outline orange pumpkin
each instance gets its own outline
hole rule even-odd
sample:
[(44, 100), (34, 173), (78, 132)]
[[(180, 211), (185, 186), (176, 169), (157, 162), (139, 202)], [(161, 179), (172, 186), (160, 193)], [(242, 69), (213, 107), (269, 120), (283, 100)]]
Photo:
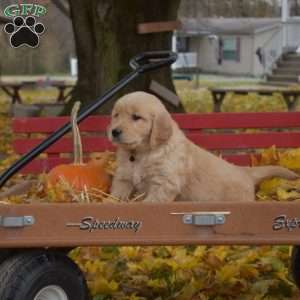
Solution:
[(91, 162), (87, 164), (83, 163), (82, 144), (79, 129), (76, 121), (78, 112), (80, 107), (80, 102), (76, 102), (72, 110), (71, 117), (73, 138), (74, 150), (74, 160), (73, 164), (67, 164), (59, 165), (55, 167), (48, 173), (47, 180), (50, 185), (54, 185), (63, 180), (69, 184), (76, 190), (81, 191), (85, 189), (89, 189), (94, 188), (101, 190), (104, 192), (108, 192), (111, 184), (111, 177), (106, 171), (103, 164)]

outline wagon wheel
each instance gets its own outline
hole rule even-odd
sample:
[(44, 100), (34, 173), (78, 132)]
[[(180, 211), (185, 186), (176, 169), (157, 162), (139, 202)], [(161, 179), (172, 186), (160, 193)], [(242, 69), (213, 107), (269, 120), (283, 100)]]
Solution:
[(0, 300), (7, 300), (12, 299), (17, 300), (68, 300), (90, 300), (89, 295), (85, 279), (81, 271), (73, 261), (63, 254), (59, 252), (49, 251), (32, 251), (18, 254), (4, 261), (0, 266)]
[(300, 290), (300, 246), (293, 246), (293, 248), (291, 258), (291, 273), (293, 277), (295, 283)]

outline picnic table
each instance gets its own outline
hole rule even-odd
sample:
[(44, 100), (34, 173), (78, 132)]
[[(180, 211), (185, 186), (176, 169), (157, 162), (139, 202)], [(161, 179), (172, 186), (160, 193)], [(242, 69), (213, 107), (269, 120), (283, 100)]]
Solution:
[[(53, 87), (58, 89), (58, 94), (56, 100), (56, 102), (63, 102), (68, 99), (68, 98), (72, 92), (73, 84), (69, 84), (64, 82), (65, 81), (22, 81), (20, 82), (0, 82), (0, 87), (11, 99), (13, 104), (17, 102), (22, 103), (23, 101), (20, 92), (21, 89), (25, 87), (31, 87), (29, 86), (40, 87)], [(66, 89), (68, 89), (71, 88), (71, 90), (66, 93)]]
[(240, 95), (246, 95), (250, 93), (256, 93), (260, 95), (264, 95), (271, 96), (277, 93), (281, 93), (289, 111), (295, 111), (296, 106), (297, 102), (297, 99), (300, 95), (300, 89), (296, 89), (294, 90), (290, 89), (276, 88), (242, 88), (244, 87), (238, 88), (228, 88), (211, 88), (210, 91), (212, 95), (214, 103), (214, 112), (220, 112), (223, 101), (227, 93), (232, 93)]

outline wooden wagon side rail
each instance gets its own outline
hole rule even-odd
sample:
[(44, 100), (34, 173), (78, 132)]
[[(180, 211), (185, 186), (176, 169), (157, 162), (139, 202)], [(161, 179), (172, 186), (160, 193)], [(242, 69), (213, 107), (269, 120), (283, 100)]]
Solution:
[[(289, 148), (300, 147), (300, 112), (273, 112), (271, 113), (222, 113), (200, 114), (174, 114), (172, 116), (193, 142), (206, 149), (216, 151), (217, 154), (221, 154), (224, 159), (239, 165), (251, 165), (251, 157), (250, 153), (255, 154), (257, 149), (269, 147), (275, 145), (279, 148)], [(13, 125), (13, 130), (15, 134), (14, 147), (17, 153), (22, 154), (27, 152), (44, 139), (40, 136), (36, 137), (36, 133), (44, 135), (51, 133), (64, 124), (69, 121), (69, 117), (57, 117), (55, 118), (19, 118), (14, 120)], [(106, 131), (110, 118), (107, 116), (91, 116), (82, 122), (80, 125), (85, 153), (105, 151), (106, 150), (114, 150), (113, 146), (108, 140), (106, 136)], [(40, 173), (46, 171), (59, 164), (63, 163), (70, 162), (64, 154), (72, 153), (73, 149), (72, 140), (68, 137), (63, 137), (53, 145), (45, 151), (47, 158), (39, 159), (34, 160), (21, 171), (24, 173)], [(252, 132), (245, 132), (244, 128), (249, 128), (260, 129), (260, 131)], [(232, 132), (236, 129), (240, 131)]]
[[(217, 129), (232, 128), (230, 129), (245, 128), (269, 128), (284, 127), (288, 128), (293, 127), (300, 127), (300, 112), (249, 112), (231, 113), (201, 113), (173, 114), (172, 116), (182, 129), (209, 129), (213, 128)], [(13, 122), (13, 131), (16, 133), (52, 133), (71, 119), (68, 117), (52, 117), (42, 118), (37, 117), (33, 118), (16, 118)], [(92, 132), (105, 131), (110, 121), (110, 116), (90, 116), (79, 125), (81, 131), (87, 131)]]
[[(0, 229), (0, 248), (96, 246), (105, 245), (169, 245), (192, 244), (202, 245), (233, 244), (240, 245), (284, 244), (295, 245), (300, 244), (300, 203), (294, 203), (223, 203), (181, 203), (166, 204), (147, 204), (143, 203), (129, 204), (43, 204), (21, 205), (0, 205), (1, 224)], [(196, 222), (203, 225), (187, 224), (192, 222)], [(35, 224), (30, 225), (33, 219)], [(11, 228), (15, 225), (20, 227)], [(216, 225), (212, 225), (215, 221)]]

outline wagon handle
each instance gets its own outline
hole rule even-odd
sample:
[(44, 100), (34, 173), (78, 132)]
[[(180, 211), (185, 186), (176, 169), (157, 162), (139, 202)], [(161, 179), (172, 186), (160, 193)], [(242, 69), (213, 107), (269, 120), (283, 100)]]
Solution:
[[(78, 124), (91, 114), (101, 107), (106, 102), (111, 98), (119, 91), (129, 84), (133, 80), (141, 74), (172, 64), (177, 59), (177, 54), (169, 51), (157, 51), (155, 52), (145, 52), (138, 55), (130, 60), (130, 65), (133, 70), (132, 72), (128, 74), (114, 86), (80, 112), (77, 118), (77, 122)], [(68, 122), (49, 136), (42, 142), (15, 162), (6, 170), (0, 175), (0, 188), (16, 173), (46, 149), (71, 130), (71, 123)]]
[(151, 52), (144, 52), (137, 55), (130, 60), (130, 66), (131, 68), (139, 73), (144, 73), (149, 71), (158, 69), (162, 67), (171, 65), (175, 62), (177, 58), (177, 54), (175, 52), (169, 51), (153, 51)]

